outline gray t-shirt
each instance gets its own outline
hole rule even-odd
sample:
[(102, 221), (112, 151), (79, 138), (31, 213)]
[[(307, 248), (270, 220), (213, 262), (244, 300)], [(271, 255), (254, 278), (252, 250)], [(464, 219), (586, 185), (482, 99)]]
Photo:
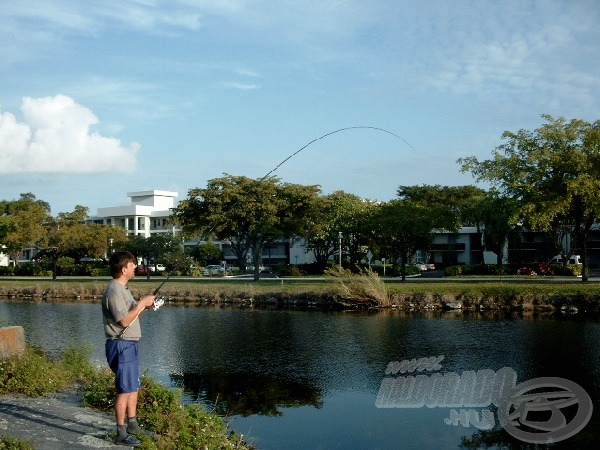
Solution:
[(139, 340), (141, 336), (141, 328), (139, 318), (134, 321), (121, 336), (119, 336), (124, 328), (118, 322), (124, 318), (137, 304), (128, 288), (113, 278), (107, 287), (103, 295), (102, 302), (104, 328), (106, 337), (112, 339), (119, 337), (126, 340)]

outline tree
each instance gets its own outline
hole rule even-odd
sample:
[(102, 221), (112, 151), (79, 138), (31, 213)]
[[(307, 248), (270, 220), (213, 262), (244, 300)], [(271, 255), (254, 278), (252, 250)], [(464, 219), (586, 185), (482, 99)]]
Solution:
[(489, 181), (499, 188), (501, 193), (518, 201), (520, 213), (534, 231), (556, 231), (558, 224), (567, 229), (571, 238), (570, 248), (564, 250), (564, 254), (571, 255), (576, 248), (582, 248), (583, 282), (587, 281), (587, 250), (586, 243), (588, 232), (600, 215), (600, 121), (589, 123), (579, 119), (568, 121), (564, 118), (554, 119), (548, 115), (543, 115), (546, 123), (534, 131), (522, 130), (515, 132), (505, 131), (502, 136), (506, 142), (494, 150), (492, 159), (480, 161), (475, 156), (459, 159), (463, 172), (470, 171), (479, 180)]
[(306, 250), (314, 253), (317, 263), (322, 270), (326, 268), (328, 260), (340, 252), (340, 232), (342, 237), (342, 247), (347, 249), (349, 260), (359, 263), (364, 255), (364, 246), (367, 242), (364, 230), (364, 225), (368, 217), (368, 211), (373, 209), (373, 203), (358, 196), (341, 191), (337, 191), (319, 199), (321, 205), (316, 208), (315, 220), (310, 223), (304, 234)]
[(465, 226), (475, 226), (479, 223), (481, 218), (479, 209), (476, 207), (478, 203), (485, 195), (486, 191), (473, 185), (459, 186), (423, 185), (421, 186), (399, 186), (397, 190), (398, 198), (402, 200), (409, 200), (415, 203), (425, 206), (430, 206), (438, 208), (443, 208), (447, 210), (446, 218), (449, 222), (448, 224), (449, 228)]
[(514, 228), (518, 219), (516, 215), (517, 211), (517, 207), (516, 202), (512, 198), (500, 196), (495, 190), (491, 190), (486, 196), (481, 205), (483, 206), (481, 214), (485, 232), (483, 237), (486, 248), (496, 254), (497, 258), (497, 265), (503, 265), (504, 250), (509, 234)]
[(210, 181), (205, 189), (196, 188), (189, 191), (188, 198), (183, 200), (174, 210), (174, 218), (182, 227), (185, 233), (195, 233), (204, 238), (214, 235), (217, 239), (230, 241), (237, 256), (240, 269), (245, 263), (245, 254), (251, 249), (255, 270), (253, 279), (258, 280), (262, 249), (265, 245), (278, 239), (301, 235), (314, 215), (316, 200), (320, 191), (318, 186), (304, 186), (293, 184), (281, 184), (276, 176), (255, 180), (242, 176), (227, 175)]
[(86, 224), (85, 219), (87, 218), (89, 209), (78, 204), (72, 212), (61, 212), (54, 218), (49, 217), (45, 224), (47, 236), (47, 248), (43, 254), (53, 263), (53, 278), (56, 278), (56, 263), (61, 257), (68, 256), (78, 260), (85, 256), (100, 258), (108, 254), (110, 242), (118, 244), (127, 238), (122, 230), (111, 226), (99, 224)]
[(405, 200), (393, 200), (379, 205), (370, 220), (370, 227), (373, 232), (372, 237), (377, 247), (383, 252), (392, 256), (393, 261), (400, 260), (401, 266), (402, 281), (405, 281), (406, 265), (410, 257), (419, 249), (429, 248), (433, 238), (433, 231), (440, 226), (440, 218), (439, 209), (434, 207), (428, 207)]
[[(423, 185), (421, 186), (399, 186), (397, 192), (398, 197), (402, 200), (407, 200), (428, 207), (435, 207), (440, 211), (440, 218), (446, 221), (439, 227), (450, 230), (465, 226), (475, 226), (480, 237), (479, 241), (483, 243), (483, 222), (486, 209), (485, 201), (487, 195), (485, 190), (471, 185), (459, 186)], [(478, 262), (483, 263), (484, 246), (480, 244), (477, 256)]]
[(50, 217), (50, 207), (48, 203), (37, 199), (34, 194), (30, 193), (20, 194), (20, 199), (12, 201), (4, 201), (0, 203), (2, 220), (2, 226), (4, 235), (2, 244), (6, 247), (6, 250), (16, 265), (25, 249), (33, 246), (40, 247), (44, 247), (47, 237), (46, 231), (44, 225)]
[(223, 259), (223, 253), (216, 244), (209, 240), (207, 243), (200, 245), (194, 247), (190, 252), (190, 256), (194, 258), (197, 262), (204, 266), (211, 264), (219, 264)]

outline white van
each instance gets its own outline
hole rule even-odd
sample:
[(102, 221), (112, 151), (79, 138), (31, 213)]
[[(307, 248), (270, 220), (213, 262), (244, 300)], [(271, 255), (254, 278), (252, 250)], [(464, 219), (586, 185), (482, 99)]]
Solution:
[[(578, 265), (582, 264), (580, 259), (580, 255), (572, 255), (569, 259), (568, 264), (574, 265)], [(556, 256), (551, 259), (550, 264), (562, 264), (563, 259), (561, 255)]]

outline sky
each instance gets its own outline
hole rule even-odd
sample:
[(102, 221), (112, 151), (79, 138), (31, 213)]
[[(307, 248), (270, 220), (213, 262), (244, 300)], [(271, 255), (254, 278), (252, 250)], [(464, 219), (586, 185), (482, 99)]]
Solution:
[(169, 0), (0, 0), (0, 200), (15, 200), (27, 192), (50, 204), (53, 216), (85, 205), (93, 216), (99, 208), (130, 204), (126, 193), (157, 189), (177, 192), (179, 200), (186, 198), (190, 189), (207, 187), (207, 181), (227, 174), (258, 179), (270, 173), (282, 182), (321, 186), (323, 195), (339, 190), (377, 201), (392, 200), (400, 185), (459, 185), (478, 184), (470, 173), (461, 173), (457, 159), (471, 155), (487, 160), (502, 142), (503, 131), (534, 130), (544, 123), (543, 114), (593, 122), (600, 118), (600, 3), (596, 0), (439, 0)]

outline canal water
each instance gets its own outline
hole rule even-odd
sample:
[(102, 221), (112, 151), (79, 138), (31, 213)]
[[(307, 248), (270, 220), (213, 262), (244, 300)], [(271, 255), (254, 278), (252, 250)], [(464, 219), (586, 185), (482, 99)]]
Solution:
[[(163, 384), (184, 389), (185, 402), (199, 402), (227, 417), (230, 426), (260, 450), (349, 449), (573, 448), (596, 448), (600, 438), (600, 321), (572, 316), (545, 318), (504, 316), (454, 312), (409, 314), (390, 312), (371, 314), (224, 308), (217, 307), (193, 308), (163, 306), (159, 311), (142, 314), (141, 367)], [(90, 343), (94, 348), (93, 361), (102, 366), (104, 342), (100, 305), (14, 302), (0, 301), (0, 323), (25, 326), (27, 342), (56, 355), (73, 343)], [(499, 423), (509, 399), (520, 422)], [(455, 393), (467, 389), (484, 392), (477, 402), (472, 395)], [(504, 385), (522, 387), (521, 391), (501, 391)]]

